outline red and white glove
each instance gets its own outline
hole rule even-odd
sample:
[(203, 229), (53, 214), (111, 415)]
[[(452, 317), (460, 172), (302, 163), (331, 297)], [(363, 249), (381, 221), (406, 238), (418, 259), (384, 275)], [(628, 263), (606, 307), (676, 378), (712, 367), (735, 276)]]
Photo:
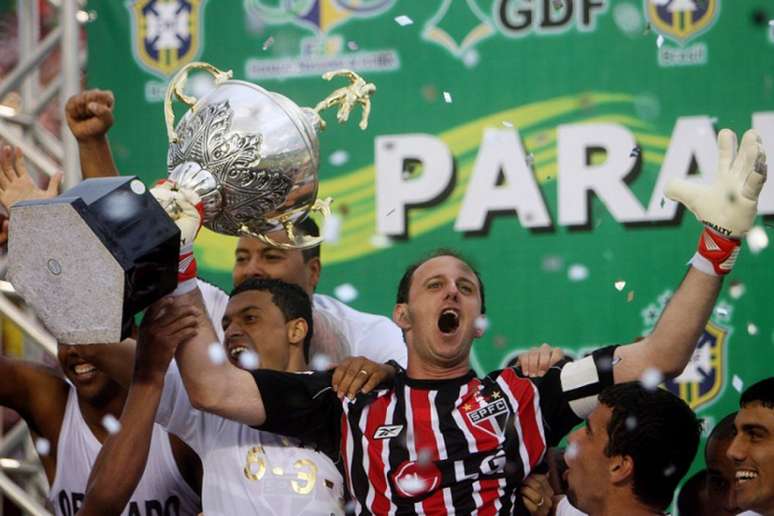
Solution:
[(197, 266), (193, 251), (193, 243), (202, 223), (203, 217), (203, 205), (201, 200), (195, 192), (185, 189), (179, 189), (173, 181), (161, 180), (149, 191), (181, 230), (181, 239), (178, 278), (178, 286), (171, 295), (175, 296), (184, 294), (196, 288)]
[(767, 172), (766, 158), (760, 137), (755, 130), (748, 130), (744, 135), (737, 155), (736, 151), (737, 145), (736, 135), (731, 130), (723, 129), (718, 136), (719, 155), (718, 169), (714, 182), (708, 185), (695, 183), (680, 179), (671, 179), (666, 186), (665, 196), (683, 204), (702, 222), (707, 226), (700, 236), (698, 249), (690, 263), (700, 271), (713, 275), (724, 275), (731, 271), (739, 252), (741, 239), (753, 225), (757, 212), (758, 197), (765, 181)]

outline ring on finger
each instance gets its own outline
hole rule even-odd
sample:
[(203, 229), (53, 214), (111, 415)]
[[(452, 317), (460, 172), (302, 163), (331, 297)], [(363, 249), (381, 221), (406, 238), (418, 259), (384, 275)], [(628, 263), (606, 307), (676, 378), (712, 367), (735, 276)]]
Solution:
[(370, 374), (369, 372), (364, 369), (361, 369), (358, 374), (363, 374), (367, 376)]
[(537, 507), (541, 507), (544, 503), (544, 501), (545, 501), (543, 496), (541, 496), (541, 497), (538, 503), (537, 502)]

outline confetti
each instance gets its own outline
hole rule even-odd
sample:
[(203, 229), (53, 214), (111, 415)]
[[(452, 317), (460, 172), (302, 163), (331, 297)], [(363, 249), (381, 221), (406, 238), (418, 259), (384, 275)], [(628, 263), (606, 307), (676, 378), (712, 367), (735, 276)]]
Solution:
[(633, 291), (629, 291), (627, 294), (627, 302), (629, 302), (629, 303), (633, 301), (635, 297), (635, 292)]
[(262, 45), (262, 50), (265, 51), (272, 46), (274, 42), (274, 38), (272, 36), (268, 36), (270, 37), (266, 39)]
[(347, 44), (348, 49), (352, 51), (355, 51), (359, 49), (359, 48), (358, 44), (354, 41), (348, 41)]
[(570, 443), (566, 449), (564, 454), (565, 458), (573, 459), (577, 456), (579, 451), (578, 446), (576, 443)]
[(656, 41), (658, 49), (659, 48), (661, 48), (664, 42), (664, 37), (660, 34), (659, 34)]
[(395, 22), (402, 26), (405, 26), (413, 24), (413, 20), (409, 17), (405, 15), (400, 15), (394, 18)]
[(478, 52), (472, 49), (468, 51), (463, 55), (463, 62), (467, 68), (471, 68), (475, 66), (479, 63), (480, 57)]
[[(392, 245), (392, 240), (388, 236), (381, 234), (373, 234), (370, 239), (370, 244), (375, 248), (379, 249), (388, 247)], [(394, 210), (391, 211), (394, 212)]]
[(452, 103), (452, 97), (450, 93), (446, 91), (443, 92), (444, 101), (447, 103)]
[(614, 286), (619, 292), (623, 290), (624, 289), (626, 285), (626, 281), (622, 280), (618, 280), (614, 282)]
[(349, 501), (345, 506), (345, 513), (348, 514), (354, 514), (356, 510), (356, 503), (353, 501)]
[(102, 419), (101, 424), (109, 434), (114, 434), (121, 430), (121, 426), (120, 422), (111, 414), (106, 414)]
[(631, 431), (635, 429), (637, 426), (637, 418), (634, 416), (628, 416), (625, 421), (625, 425), (627, 429)]
[(349, 283), (345, 283), (338, 286), (334, 289), (334, 295), (340, 300), (345, 303), (348, 303), (356, 299), (358, 295), (358, 291), (356, 289), (353, 285)]
[(769, 20), (768, 24), (770, 27), (774, 27), (774, 19), (770, 20)]
[(639, 157), (641, 153), (641, 149), (639, 146), (635, 146), (631, 151), (629, 157), (636, 158), (638, 158)]
[(329, 369), (333, 365), (331, 360), (327, 355), (323, 353), (319, 353), (314, 356), (311, 361), (310, 366), (312, 370), (319, 371), (324, 371)]
[(655, 390), (658, 386), (663, 380), (663, 376), (661, 372), (657, 369), (653, 368), (647, 368), (643, 373), (640, 378), (640, 382), (646, 390)]
[(421, 466), (425, 466), (429, 465), (432, 461), (432, 452), (428, 449), (424, 448), (419, 451), (417, 458), (417, 463)]
[(208, 346), (208, 353), (209, 359), (213, 364), (218, 365), (223, 364), (227, 357), (222, 345), (216, 342), (212, 343)]
[(758, 334), (758, 327), (753, 323), (751, 322), (747, 324), (747, 331), (749, 335), (754, 336)]
[(587, 279), (589, 275), (589, 271), (587, 267), (581, 264), (574, 264), (569, 267), (568, 272), (568, 278), (572, 281), (577, 282), (582, 281)]
[(769, 243), (768, 237), (763, 227), (759, 226), (754, 226), (748, 233), (746, 238), (748, 246), (753, 254), (757, 254), (767, 247)]
[(513, 124), (511, 122), (507, 121), (503, 121), (502, 124), (502, 125), (506, 127), (511, 128), (513, 127)]
[(535, 158), (533, 153), (528, 153), (525, 159), (525, 164), (526, 162), (527, 166), (531, 168), (534, 164)]
[(724, 302), (720, 302), (715, 309), (715, 313), (718, 318), (722, 320), (726, 321), (730, 320), (731, 308), (729, 305)]
[(729, 294), (732, 299), (739, 299), (745, 293), (746, 289), (745, 285), (740, 282), (732, 282), (729, 289)]
[(35, 441), (35, 446), (37, 453), (41, 456), (46, 456), (50, 453), (51, 447), (50, 443), (47, 439), (43, 438), (37, 438)]
[(735, 374), (732, 380), (732, 384), (735, 390), (741, 393), (743, 389), (744, 385), (743, 381), (739, 376)]
[(677, 469), (675, 465), (671, 464), (664, 469), (664, 476), (668, 477), (674, 475)]
[(501, 335), (498, 335), (493, 338), (493, 345), (497, 348), (502, 349), (506, 347), (507, 345), (507, 338)]
[(556, 272), (562, 269), (564, 265), (564, 261), (562, 257), (554, 255), (550, 255), (543, 258), (542, 263), (542, 270), (549, 272)]
[(474, 323), (475, 328), (479, 331), (482, 336), (485, 333), (489, 327), (490, 323), (487, 317), (482, 314), (477, 317)]
[(323, 238), (326, 243), (337, 243), (340, 238), (342, 223), (342, 218), (337, 214), (333, 213), (326, 218), (323, 230)]
[(338, 150), (334, 152), (329, 156), (329, 163), (334, 166), (340, 166), (345, 164), (349, 159), (349, 155), (347, 151), (343, 150)]
[(238, 362), (241, 368), (248, 370), (254, 370), (258, 368), (259, 364), (259, 356), (254, 351), (250, 350), (245, 350), (239, 354)]
[(402, 490), (407, 493), (410, 494), (420, 493), (424, 491), (426, 487), (426, 482), (416, 474), (410, 474), (405, 477), (398, 482)]

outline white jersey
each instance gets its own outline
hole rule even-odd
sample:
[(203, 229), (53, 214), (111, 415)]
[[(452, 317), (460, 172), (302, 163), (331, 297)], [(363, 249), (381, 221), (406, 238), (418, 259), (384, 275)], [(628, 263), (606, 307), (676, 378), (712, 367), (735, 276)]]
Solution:
[[(324, 355), (334, 364), (349, 356), (362, 356), (378, 363), (384, 363), (391, 359), (406, 367), (407, 349), (400, 329), (388, 318), (373, 314), (357, 311), (333, 298), (319, 294), (314, 294), (313, 299), (314, 332), (310, 348), (310, 361), (317, 355)], [(223, 341), (222, 320), (228, 301), (228, 295), (220, 289), (202, 280), (197, 280), (206, 308), (220, 340)]]
[(578, 510), (571, 504), (566, 496), (563, 496), (557, 504), (555, 511), (555, 516), (587, 516), (587, 514)]
[(343, 514), (343, 480), (340, 472), (327, 456), (310, 448), (302, 448), (295, 440), (261, 431), (219, 416), (194, 409), (191, 405), (177, 367), (173, 361), (167, 373), (160, 405), (156, 418), (157, 422), (182, 439), (197, 452), (204, 466), (202, 493), (203, 511), (207, 516), (244, 514), (326, 516)]
[[(55, 478), (48, 495), (48, 501), (55, 514), (62, 516), (74, 516), (83, 505), (89, 474), (102, 446), (84, 420), (79, 408), (75, 389), (70, 387), (64, 416), (59, 434)], [(200, 512), (200, 498), (181, 476), (170, 446), (169, 435), (158, 425), (154, 425), (148, 459), (143, 475), (122, 514), (134, 516), (166, 516), (195, 515)]]

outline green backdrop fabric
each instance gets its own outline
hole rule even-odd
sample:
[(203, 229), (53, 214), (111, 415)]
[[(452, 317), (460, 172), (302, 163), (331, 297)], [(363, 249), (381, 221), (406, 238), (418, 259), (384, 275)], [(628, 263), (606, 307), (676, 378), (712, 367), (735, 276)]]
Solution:
[[(377, 86), (368, 131), (359, 131), (355, 121), (338, 126), (331, 111), (324, 115), (330, 126), (321, 135), (320, 195), (332, 195), (340, 233), (323, 247), (322, 293), (333, 294), (340, 285), (350, 284), (358, 294), (349, 304), (358, 309), (390, 315), (399, 277), (407, 264), (438, 246), (455, 248), (472, 257), (487, 284), (488, 331), (474, 346), (473, 363), (480, 372), (496, 369), (520, 350), (546, 342), (578, 354), (603, 344), (628, 342), (648, 332), (684, 274), (701, 227), (690, 213), (677, 210), (673, 218), (658, 186), (668, 175), (713, 175), (716, 162), (715, 132), (725, 126), (740, 133), (755, 124), (771, 157), (774, 151), (774, 26), (767, 21), (765, 0), (573, 0), (139, 0), (91, 2), (97, 19), (89, 25), (88, 85), (116, 92), (116, 123), (109, 136), (119, 170), (150, 183), (165, 176), (166, 136), (161, 98), (170, 76), (184, 63), (201, 59), (305, 105), (312, 106), (345, 80), (322, 81), (321, 72), (346, 66), (360, 72)], [(769, 295), (774, 284), (769, 246), (753, 253), (748, 245), (726, 282), (710, 323), (685, 374), (667, 386), (687, 400), (710, 423), (736, 408), (740, 389), (773, 373), (774, 329)], [(228, 289), (235, 239), (203, 231), (195, 247), (202, 276)], [(756, 243), (767, 230), (765, 215), (774, 213), (774, 189), (768, 184), (761, 201)], [(402, 204), (424, 176), (427, 196)], [(403, 236), (399, 223), (406, 212), (408, 231)]]

